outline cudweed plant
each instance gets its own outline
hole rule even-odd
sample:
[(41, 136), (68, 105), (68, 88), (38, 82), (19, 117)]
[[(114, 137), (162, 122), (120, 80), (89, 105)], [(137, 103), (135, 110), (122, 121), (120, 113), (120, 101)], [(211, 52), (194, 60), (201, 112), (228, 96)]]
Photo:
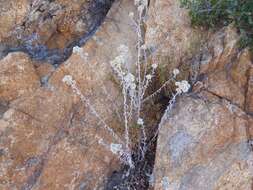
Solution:
[[(145, 103), (160, 93), (164, 87), (174, 82), (176, 87), (176, 92), (173, 94), (168, 106), (162, 119), (161, 124), (165, 120), (175, 101), (177, 96), (187, 92), (191, 86), (186, 80), (180, 81), (176, 81), (176, 78), (180, 71), (174, 68), (172, 77), (167, 81), (155, 92), (147, 96), (146, 92), (152, 81), (155, 76), (156, 70), (158, 67), (157, 63), (148, 64), (147, 48), (144, 41), (144, 24), (147, 12), (148, 4), (148, 0), (134, 0), (138, 11), (136, 16), (132, 11), (128, 14), (136, 27), (137, 33), (137, 60), (135, 64), (134, 72), (130, 71), (126, 66), (129, 53), (128, 47), (124, 45), (120, 45), (118, 48), (118, 55), (110, 63), (113, 72), (119, 81), (121, 88), (123, 100), (123, 121), (122, 121), (124, 128), (124, 140), (121, 139), (105, 121), (95, 109), (87, 97), (85, 97), (79, 89), (76, 82), (71, 75), (67, 75), (63, 78), (63, 82), (70, 86), (74, 93), (78, 95), (83, 103), (89, 108), (91, 112), (98, 120), (102, 127), (109, 132), (117, 143), (113, 143), (109, 145), (101, 139), (97, 138), (99, 143), (115, 154), (126, 164), (131, 168), (135, 167), (132, 157), (132, 152), (131, 148), (132, 144), (129, 131), (131, 126), (136, 125), (140, 127), (141, 133), (140, 141), (141, 146), (139, 147), (141, 155), (141, 159), (144, 159), (146, 152), (151, 141), (147, 142), (146, 125), (141, 113)], [(74, 53), (77, 53), (83, 56), (82, 48), (75, 47), (73, 50)], [(160, 126), (159, 126), (156, 133), (158, 133)], [(155, 134), (153, 138), (155, 138)]]

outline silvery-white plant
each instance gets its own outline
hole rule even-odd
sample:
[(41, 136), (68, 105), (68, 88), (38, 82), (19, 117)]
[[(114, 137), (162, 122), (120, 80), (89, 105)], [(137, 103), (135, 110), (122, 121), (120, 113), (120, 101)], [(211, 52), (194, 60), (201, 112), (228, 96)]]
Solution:
[[(123, 119), (122, 123), (124, 124), (124, 140), (121, 139), (105, 121), (95, 109), (89, 100), (81, 92), (72, 76), (68, 75), (64, 76), (62, 81), (71, 87), (74, 93), (78, 95), (83, 103), (88, 107), (93, 115), (98, 119), (101, 126), (109, 132), (117, 143), (108, 144), (101, 139), (98, 138), (98, 142), (113, 153), (117, 155), (121, 160), (131, 168), (135, 167), (132, 157), (131, 145), (132, 146), (129, 130), (129, 126), (135, 123), (140, 127), (142, 135), (140, 140), (142, 145), (140, 149), (142, 159), (143, 159), (148, 148), (149, 143), (155, 138), (160, 128), (160, 127), (167, 117), (172, 107), (176, 100), (176, 97), (188, 91), (191, 85), (186, 80), (176, 81), (176, 77), (181, 72), (177, 69), (173, 70), (172, 77), (163, 84), (160, 88), (150, 95), (146, 96), (146, 92), (154, 77), (158, 67), (157, 63), (148, 64), (147, 48), (144, 41), (143, 28), (147, 11), (148, 1), (146, 0), (135, 0), (135, 4), (137, 8), (138, 15), (134, 15), (134, 13), (130, 11), (129, 16), (135, 24), (137, 32), (137, 59), (134, 72), (126, 68), (129, 52), (128, 47), (124, 45), (120, 45), (118, 48), (118, 55), (110, 63), (113, 71), (120, 82), (123, 100)], [(147, 138), (144, 119), (142, 118), (141, 113), (144, 103), (151, 99), (160, 93), (170, 83), (175, 82), (176, 90), (175, 94), (173, 94), (163, 117), (153, 138), (147, 144)], [(82, 48), (74, 47), (73, 52), (81, 55), (82, 59), (84, 57)]]

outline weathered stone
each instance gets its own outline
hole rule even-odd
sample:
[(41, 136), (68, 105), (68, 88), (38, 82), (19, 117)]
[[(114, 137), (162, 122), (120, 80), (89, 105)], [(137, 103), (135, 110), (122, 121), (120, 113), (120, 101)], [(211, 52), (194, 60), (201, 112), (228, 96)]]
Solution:
[(180, 6), (180, 1), (168, 0), (167, 1), (161, 0), (154, 1), (150, 1), (149, 12), (147, 22), (147, 28), (145, 36), (145, 43), (151, 52), (153, 61), (159, 65), (159, 78), (162, 84), (172, 72), (172, 70), (176, 68), (180, 68), (181, 74), (184, 78), (188, 78), (189, 74), (189, 65), (187, 64), (188, 60), (192, 58), (200, 49), (203, 40), (208, 34), (208, 32), (203, 32), (199, 29), (192, 27), (190, 19), (186, 10)]
[(11, 31), (13, 30), (15, 26), (23, 24), (22, 23), (22, 22), (24, 19), (29, 10), (30, 6), (29, 4), (29, 0), (12, 0), (4, 1), (6, 0), (1, 0), (0, 3), (0, 42), (1, 44), (2, 40), (12, 35)]
[(252, 68), (248, 71), (247, 75), (248, 73), (248, 86), (247, 93), (246, 102), (245, 104), (246, 108), (245, 108), (248, 113), (253, 114), (253, 66), (250, 67)]
[(54, 66), (48, 63), (42, 63), (44, 64), (34, 62), (35, 67), (36, 71), (36, 72), (38, 75), (40, 79), (41, 84), (43, 85), (47, 85), (47, 83), (49, 79), (52, 75), (55, 70), (56, 70)]
[(60, 130), (64, 131), (70, 117), (71, 101), (66, 95), (54, 93), (44, 89), (39, 89), (30, 96), (18, 100), (9, 105), (10, 109), (4, 113), (3, 117), (0, 121), (0, 133), (1, 137), (0, 146), (3, 153), (1, 156), (1, 167), (2, 169), (0, 177), (0, 185), (1, 189), (21, 189), (27, 186), (33, 186), (39, 177), (44, 167), (44, 160), (54, 143), (55, 139), (61, 137), (55, 137)]
[[(239, 53), (238, 44), (238, 36), (236, 32), (233, 28), (229, 27), (225, 29), (220, 31), (213, 35), (208, 46), (208, 50), (211, 55), (207, 60), (203, 60), (200, 63), (200, 67), (199, 74), (204, 76), (201, 81), (205, 87), (205, 89), (211, 93), (220, 97), (225, 98), (230, 101), (244, 109), (246, 105), (246, 103), (248, 88), (250, 88), (250, 71), (253, 66), (249, 50), (246, 49)], [(247, 104), (251, 103), (248, 100)], [(205, 53), (208, 54), (208, 52)]]
[(228, 26), (215, 33), (208, 38), (206, 42), (206, 51), (203, 51), (202, 57), (200, 63), (200, 70), (199, 74), (207, 73), (211, 73), (214, 71), (224, 70), (229, 64), (232, 65), (231, 62), (235, 61), (233, 59), (237, 57), (238, 53), (238, 43), (239, 37), (237, 33), (235, 28), (231, 26)]
[(252, 190), (253, 168), (253, 152), (250, 143), (252, 140), (252, 116), (249, 111), (252, 103), (251, 94), (252, 62), (249, 50), (240, 51), (237, 46), (238, 36), (233, 28), (227, 27), (216, 33), (207, 42), (207, 47), (202, 53), (200, 61), (197, 79), (199, 80), (193, 87), (193, 92), (188, 96), (180, 97), (171, 111), (169, 115), (165, 115), (165, 123), (160, 123), (161, 129), (159, 133), (154, 173), (156, 178), (155, 186), (155, 190), (185, 190), (200, 190), (204, 189), (217, 190), (229, 189), (234, 190), (238, 189)]
[[(100, 119), (95, 116), (91, 108), (95, 110), (99, 115), (107, 123), (110, 128), (114, 129), (116, 135), (121, 136), (123, 129), (120, 121), (121, 117), (120, 111), (121, 103), (120, 89), (113, 79), (110, 63), (118, 54), (119, 45), (125, 45), (129, 50), (129, 55), (133, 54), (136, 40), (136, 35), (131, 25), (125, 25), (131, 21), (127, 13), (135, 10), (133, 4), (123, 0), (120, 8), (119, 3), (114, 4), (108, 16), (110, 18), (122, 18), (116, 25), (113, 21), (108, 20), (103, 23), (99, 30), (93, 38), (87, 42), (85, 46), (81, 48), (74, 48), (74, 52), (70, 58), (57, 69), (50, 78), (48, 82), (48, 87), (52, 89), (58, 90), (62, 93), (67, 93), (72, 97), (76, 107), (75, 115), (72, 121), (72, 126), (68, 131), (68, 135), (67, 140), (56, 146), (52, 154), (48, 160), (48, 165), (45, 166), (45, 170), (42, 174), (37, 189), (59, 189), (71, 187), (75, 188), (98, 189), (102, 188), (109, 175), (119, 167), (119, 159), (110, 149), (110, 143), (119, 143), (110, 132), (103, 125)], [(87, 99), (80, 101), (80, 96), (75, 93), (71, 88), (64, 84), (62, 80), (67, 75), (71, 75), (76, 82), (78, 88)], [(61, 174), (54, 180), (48, 177), (53, 171), (56, 175)], [(135, 58), (130, 56), (129, 59), (129, 65), (134, 62)], [(61, 171), (69, 171), (63, 176)], [(57, 158), (58, 162), (53, 161)], [(128, 38), (124, 38), (127, 34)], [(73, 148), (73, 153), (70, 152)]]
[(51, 1), (47, 0), (41, 0), (35, 1), (21, 0), (17, 1), (11, 0), (9, 1), (1, 1), (0, 6), (0, 12), (1, 16), (0, 23), (0, 45), (6, 48), (2, 51), (8, 51), (11, 49), (19, 49), (28, 52), (33, 58), (47, 60), (52, 63), (65, 61), (64, 60), (70, 55), (73, 44), (81, 44), (93, 34), (93, 33), (103, 20), (111, 6), (112, 0), (104, 0), (100, 1), (94, 0), (78, 0), (76, 1), (60, 0)]
[(55, 68), (50, 64), (46, 63), (40, 64), (41, 63), (36, 64), (35, 62), (34, 66), (35, 64), (36, 71), (39, 77), (42, 78), (51, 74), (55, 71)]
[[(117, 51), (122, 47), (129, 50), (127, 61), (129, 68), (135, 63), (136, 57), (131, 55), (135, 52), (136, 35), (130, 19), (128, 13), (135, 11), (134, 5), (126, 0), (119, 3), (115, 3), (107, 18), (121, 18), (116, 22), (107, 20), (93, 38), (83, 48), (75, 48), (74, 52), (68, 60), (55, 70), (47, 64), (41, 65), (36, 64), (31, 73), (35, 73), (37, 82), (44, 77), (49, 76), (43, 86), (38, 87), (29, 93), (18, 97), (14, 95), (11, 102), (1, 115), (0, 120), (0, 189), (6, 190), (13, 189), (35, 189), (39, 190), (50, 189), (54, 190), (71, 189), (102, 189), (107, 180), (114, 170), (118, 169), (121, 163), (118, 154), (112, 151), (111, 146), (120, 144), (124, 147), (122, 135), (123, 128), (121, 122), (121, 90), (113, 76), (110, 63), (121, 52)], [(77, 87), (86, 99), (82, 98), (70, 87), (64, 83), (63, 77), (70, 74), (76, 82)], [(115, 138), (110, 129), (115, 130), (115, 134), (119, 137), (120, 142)], [(8, 80), (12, 80), (16, 76), (8, 75)], [(15, 92), (15, 88), (11, 87), (9, 93)], [(109, 128), (105, 128), (103, 121), (107, 123)], [(13, 65), (9, 60), (8, 65)], [(29, 78), (29, 82), (35, 81)], [(20, 57), (19, 62), (24, 59)], [(94, 109), (99, 116), (94, 113)]]
[[(92, 38), (94, 29), (99, 26), (111, 4), (112, 0), (84, 0), (68, 1), (64, 0), (8, 1), (0, 1), (0, 59), (9, 50), (21, 50), (27, 52), (34, 58), (47, 59), (54, 64), (70, 58), (58, 67), (45, 63), (32, 62), (24, 53), (11, 53), (0, 61), (0, 189), (6, 190), (27, 189), (45, 190), (80, 189), (103, 189), (109, 176), (120, 167), (121, 163), (117, 149), (125, 146), (123, 120), (121, 111), (122, 105), (122, 97), (119, 82), (112, 71), (110, 62), (119, 56), (124, 59), (125, 67), (131, 71), (135, 69), (137, 36), (135, 24), (131, 18), (137, 15), (133, 1), (116, 1), (104, 22)], [(192, 27), (187, 11), (180, 7), (180, 2), (171, 0), (150, 1), (149, 14), (142, 32), (145, 37), (145, 48), (153, 61), (160, 66), (157, 71), (159, 82), (163, 83), (175, 67), (180, 69), (178, 80), (192, 78), (193, 92), (189, 95), (178, 98), (170, 114), (160, 124), (154, 173), (156, 190), (199, 190), (252, 189), (253, 169), (252, 141), (253, 135), (253, 76), (252, 59), (248, 50), (238, 50), (237, 43), (239, 38), (237, 32), (231, 27), (227, 27), (214, 34)], [(158, 114), (156, 119), (160, 118), (160, 106), (147, 105), (143, 113), (149, 116)], [(130, 127), (132, 146), (139, 140), (137, 130)], [(155, 124), (154, 117), (149, 117), (145, 122), (148, 136), (152, 131), (148, 126)], [(73, 78), (75, 86), (70, 87), (62, 80), (67, 76)], [(144, 175), (137, 178), (144, 184), (149, 172), (140, 173)], [(90, 37), (85, 46), (72, 48), (76, 44), (81, 44)], [(137, 170), (141, 170), (142, 166), (136, 166)]]
[[(87, 42), (82, 48), (74, 48), (74, 52), (70, 58), (60, 66), (50, 79), (48, 84), (53, 88), (57, 88), (61, 87), (63, 77), (66, 75), (71, 75), (76, 82), (78, 87), (86, 98), (87, 97), (97, 111), (101, 114), (102, 118), (109, 118), (114, 115), (114, 122), (109, 120), (108, 123), (114, 124), (110, 127), (114, 128), (118, 131), (123, 131), (122, 118), (119, 113), (120, 113), (122, 103), (121, 90), (119, 85), (112, 70), (110, 63), (112, 61), (121, 54), (121, 48), (124, 48), (127, 52), (126, 63), (125, 67), (131, 69), (135, 63), (136, 59), (135, 49), (136, 41), (136, 35), (133, 26), (131, 25), (132, 21), (128, 14), (130, 12), (136, 11), (132, 3), (122, 1), (121, 4), (115, 3), (108, 16), (110, 18), (121, 18), (121, 22), (106, 20), (101, 26), (99, 30), (94, 37)], [(124, 6), (125, 11), (121, 11), (120, 6)], [(77, 94), (71, 93), (77, 98), (78, 98)], [(128, 25), (125, 23), (131, 23)]]
[(250, 126), (249, 117), (244, 111), (225, 100), (216, 99), (211, 101), (205, 100), (204, 97), (188, 97), (184, 96), (178, 100), (174, 108), (165, 123), (163, 123), (159, 134), (155, 168), (154, 170), (156, 179), (155, 190), (175, 190), (180, 189), (195, 190), (234, 189), (232, 190), (240, 189), (251, 190), (252, 186), (253, 168), (252, 162), (253, 158), (252, 148), (248, 142), (248, 130)]
[(28, 56), (22, 53), (12, 53), (7, 56), (4, 59), (0, 60), (0, 101), (4, 102), (8, 102), (16, 99), (24, 95), (29, 95), (35, 91), (40, 85), (37, 74), (31, 61)]

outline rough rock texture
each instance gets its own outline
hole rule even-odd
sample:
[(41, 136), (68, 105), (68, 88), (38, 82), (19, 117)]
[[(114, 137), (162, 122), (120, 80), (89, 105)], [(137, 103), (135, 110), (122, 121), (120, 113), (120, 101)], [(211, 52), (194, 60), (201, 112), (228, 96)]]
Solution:
[(248, 78), (248, 89), (246, 93), (246, 97), (245, 108), (248, 113), (253, 114), (253, 70), (252, 68), (247, 72), (249, 73), (247, 73), (249, 77)]
[(1, 0), (0, 3), (0, 42), (9, 35), (10, 35), (11, 30), (16, 26), (19, 25), (21, 25), (23, 20), (24, 19), (26, 14), (28, 14), (29, 8), (29, 0), (16, 0), (18, 1), (11, 0), (9, 1)]
[(157, 0), (150, 3), (150, 18), (147, 23), (146, 43), (153, 53), (153, 59), (160, 64), (160, 76), (170, 72), (176, 67), (180, 68), (181, 72), (180, 78), (189, 79), (193, 85), (193, 90), (189, 96), (179, 97), (170, 114), (163, 116), (158, 137), (154, 174), (155, 181), (154, 190), (219, 190), (232, 189), (230, 190), (251, 190), (253, 186), (253, 152), (249, 142), (252, 141), (253, 122), (252, 109), (252, 73), (253, 65), (250, 53), (247, 49), (240, 51), (237, 44), (239, 38), (235, 30), (230, 27), (225, 28), (214, 34), (206, 32), (204, 38), (200, 29), (193, 29), (190, 25), (190, 21), (186, 11), (180, 8), (178, 1), (169, 1)]
[(252, 141), (252, 123), (253, 119), (252, 112), (250, 111), (252, 103), (252, 74), (253, 64), (248, 50), (239, 51), (236, 44), (238, 40), (237, 33), (229, 27), (222, 30), (211, 37), (201, 55), (201, 58), (198, 64), (197, 77), (197, 81), (193, 88), (193, 92), (188, 96), (180, 97), (169, 115), (165, 115), (162, 121), (157, 144), (156, 162), (154, 171), (155, 179), (155, 190), (223, 190), (227, 189), (236, 190), (251, 190), (253, 186), (253, 155), (252, 146), (248, 143)]
[(202, 97), (186, 96), (179, 99), (167, 121), (163, 125), (159, 134), (158, 144), (156, 158), (155, 172), (156, 180), (155, 189), (160, 190), (187, 190), (200, 190), (204, 189), (211, 190), (222, 190), (226, 189), (237, 190), (252, 190), (253, 168), (253, 158), (252, 147), (248, 144), (249, 136), (248, 130), (251, 126), (252, 118), (243, 111), (229, 102), (215, 97), (211, 100), (206, 100)]
[(74, 44), (82, 44), (90, 36), (103, 20), (112, 3), (112, 0), (77, 0), (73, 1), (63, 0), (57, 0), (53, 1), (47, 0), (11, 0), (7, 1), (0, 1), (0, 47), (0, 51), (7, 52), (11, 50), (18, 49), (29, 53), (33, 57), (37, 59), (45, 59), (53, 63), (61, 62), (68, 57)]
[[(0, 0), (0, 57), (4, 57), (0, 61), (0, 190), (48, 190), (77, 189), (102, 190), (111, 175), (116, 173), (114, 181), (120, 181), (117, 172), (122, 163), (119, 157), (111, 147), (120, 145), (125, 146), (123, 135), (124, 131), (122, 124), (122, 99), (118, 81), (112, 71), (110, 62), (120, 57), (124, 59), (125, 67), (132, 71), (136, 61), (136, 27), (131, 17), (137, 15), (133, 1), (126, 0), (116, 1), (98, 31), (93, 35), (94, 29), (99, 26), (110, 7), (112, 0), (12, 0), (6, 1)], [(239, 50), (237, 46), (238, 36), (233, 28), (227, 27), (214, 34), (197, 29), (192, 28), (187, 12), (181, 8), (178, 1), (170, 0), (150, 1), (149, 13), (145, 27), (145, 45), (151, 54), (151, 58), (159, 67), (157, 73), (160, 85), (168, 78), (174, 68), (180, 68), (179, 80), (188, 78), (193, 85), (191, 93), (178, 98), (170, 114), (163, 117), (158, 137), (154, 174), (155, 179), (154, 190), (251, 190), (253, 181), (253, 156), (252, 152), (253, 130), (253, 70), (251, 54), (247, 49)], [(161, 99), (159, 106), (147, 105), (146, 116), (156, 115), (146, 120), (153, 121), (145, 126), (154, 128), (155, 119), (160, 118), (160, 108), (165, 101)], [(10, 52), (19, 50), (26, 51), (32, 58), (45, 59), (51, 63), (42, 63), (30, 59), (27, 54)], [(75, 90), (62, 80), (67, 76), (75, 81)], [(89, 39), (84, 46), (74, 48), (72, 54), (72, 47), (83, 42)], [(146, 183), (146, 178), (138, 175), (137, 182)], [(133, 139), (138, 140), (136, 130), (131, 128)], [(51, 65), (62, 61), (69, 58), (58, 67)], [(144, 176), (150, 173), (137, 171)], [(147, 166), (138, 166), (138, 171)], [(150, 90), (157, 88), (152, 86)]]
[(148, 48), (149, 48), (154, 62), (158, 63), (159, 67), (158, 69), (159, 73), (159, 82), (164, 83), (168, 78), (174, 68), (180, 68), (181, 74), (185, 77), (189, 76), (189, 69), (190, 65), (186, 63), (199, 51), (203, 40), (208, 36), (208, 32), (197, 29), (192, 28), (189, 16), (187, 11), (180, 7), (180, 1), (170, 0), (157, 0), (155, 1), (150, 1), (149, 13), (147, 21), (147, 25), (145, 43)]
[(34, 67), (32, 63), (32, 62), (28, 56), (22, 53), (12, 53), (14, 54), (10, 54), (0, 61), (0, 102), (8, 102), (16, 99), (20, 97), (25, 95), (29, 95), (34, 92), (34, 91), (40, 87), (40, 83)]
[[(73, 76), (73, 79), (77, 81), (77, 86), (85, 97), (88, 97), (103, 118), (112, 117), (117, 120), (116, 127), (121, 131), (123, 127), (121, 122), (122, 118), (120, 113), (122, 101), (121, 96), (121, 90), (113, 72), (110, 63), (112, 61), (123, 52), (127, 56), (125, 57), (127, 64), (125, 66), (131, 69), (136, 60), (135, 50), (136, 36), (134, 26), (131, 19), (127, 13), (135, 11), (134, 5), (125, 1), (121, 1), (120, 3), (115, 3), (108, 16), (108, 18), (121, 18), (121, 20), (107, 21), (102, 25), (97, 33), (81, 48), (74, 49), (74, 52), (70, 58), (59, 67), (49, 80), (48, 85), (51, 88), (61, 88), (62, 79), (65, 75), (69, 75)], [(124, 11), (120, 8), (124, 6)]]
[[(78, 95), (61, 80), (67, 75), (71, 75), (76, 82), (77, 87), (104, 121), (121, 137), (122, 125), (117, 121), (121, 120), (120, 105), (120, 90), (111, 73), (110, 62), (120, 53), (121, 47), (129, 50), (127, 60), (130, 65), (136, 60), (135, 56), (131, 56), (135, 46), (136, 36), (128, 13), (134, 11), (134, 5), (127, 0), (120, 3), (115, 3), (107, 18), (120, 18), (120, 20), (112, 21), (108, 19), (92, 39), (82, 48), (75, 48), (74, 52), (70, 58), (57, 69), (46, 65), (31, 64), (26, 55), (18, 53), (11, 53), (0, 62), (1, 77), (0, 88), (0, 100), (6, 101), (0, 104), (0, 189), (6, 190), (13, 189), (59, 190), (66, 189), (102, 189), (109, 175), (120, 166), (120, 161), (117, 155), (111, 151), (111, 143), (121, 144), (94, 114), (87, 102)], [(9, 83), (2, 83), (3, 79)], [(39, 78), (41, 82), (40, 87)]]
[(204, 51), (202, 57), (204, 58), (200, 61), (199, 70), (199, 74), (202, 78), (201, 81), (204, 87), (211, 93), (218, 96), (226, 99), (237, 105), (243, 109), (249, 110), (245, 108), (249, 106), (253, 103), (249, 99), (252, 95), (252, 69), (253, 67), (250, 53), (247, 49), (243, 51), (239, 52), (237, 47), (238, 37), (234, 29), (229, 27), (223, 30), (222, 30), (215, 35), (211, 38), (209, 43), (206, 48), (208, 51)]

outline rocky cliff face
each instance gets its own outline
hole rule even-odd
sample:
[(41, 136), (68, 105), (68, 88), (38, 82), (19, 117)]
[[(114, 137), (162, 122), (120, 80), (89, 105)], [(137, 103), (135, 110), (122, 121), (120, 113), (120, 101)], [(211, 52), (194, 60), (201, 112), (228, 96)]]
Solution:
[(248, 50), (238, 51), (236, 48), (236, 33), (232, 30), (228, 28), (212, 36), (212, 40), (203, 56), (209, 58), (199, 62), (199, 75), (202, 75), (195, 84), (191, 93), (186, 96), (180, 97), (171, 112), (167, 115), (162, 116), (165, 118), (160, 125), (161, 129), (159, 133), (157, 148), (156, 161), (154, 173), (156, 178), (155, 189), (227, 189), (252, 189), (252, 164), (253, 158), (251, 141), (252, 137), (252, 113), (249, 108), (252, 103), (252, 96), (251, 92), (252, 85), (251, 74), (253, 67), (251, 59)]
[[(123, 97), (120, 82), (116, 79), (110, 63), (123, 57), (126, 63), (125, 67), (130, 71), (134, 70), (140, 57), (137, 56), (139, 39), (135, 20), (140, 10), (133, 1), (87, 0), (65, 1), (32, 0), (0, 1), (0, 158), (0, 189), (7, 190), (25, 189), (47, 190), (78, 189), (82, 190), (109, 189), (200, 190), (251, 190), (253, 186), (253, 62), (249, 49), (239, 49), (237, 45), (238, 37), (236, 30), (229, 26), (214, 32), (192, 27), (186, 10), (180, 7), (180, 2), (172, 0), (158, 0), (149, 2), (142, 33), (147, 57), (147, 63), (158, 66), (152, 83), (147, 92), (147, 96), (164, 85), (158, 95), (145, 102), (142, 113), (146, 118), (147, 143), (152, 143), (144, 160), (139, 159), (138, 151), (132, 153), (136, 166), (130, 170), (122, 161), (122, 157), (118, 154), (124, 146), (125, 133), (124, 128)], [(177, 81), (186, 80), (191, 84), (190, 92), (176, 97), (169, 110), (164, 114), (165, 109), (169, 103), (176, 87), (174, 83), (166, 83), (176, 68), (180, 70), (176, 77)], [(129, 128), (132, 142), (131, 149), (136, 151), (141, 144), (138, 139), (142, 135), (138, 126), (134, 125)]]
[[(110, 71), (106, 63), (113, 59), (116, 55), (118, 46), (123, 42), (123, 35), (129, 35), (125, 40), (130, 49), (134, 41), (131, 37), (132, 29), (123, 22), (116, 25), (108, 20), (101, 27), (99, 32), (82, 48), (76, 49), (72, 56), (57, 69), (46, 63), (40, 64), (23, 53), (10, 53), (0, 61), (1, 68), (0, 97), (1, 106), (0, 129), (1, 136), (0, 140), (1, 156), (0, 189), (53, 189), (101, 189), (104, 185), (108, 176), (120, 166), (118, 158), (110, 149), (110, 145), (118, 143), (111, 133), (100, 125), (87, 106), (62, 80), (65, 75), (72, 75), (83, 95), (90, 97), (91, 103), (111, 127), (120, 128), (117, 124), (120, 117), (117, 112), (119, 95), (118, 88), (110, 79)], [(120, 17), (124, 19), (127, 15), (122, 12), (119, 4), (115, 4), (107, 17)], [(126, 4), (125, 9), (131, 11), (134, 6)], [(79, 1), (78, 8), (83, 3)], [(42, 27), (37, 29), (46, 29)]]
[[(167, 51), (169, 55), (178, 55), (176, 59), (183, 59), (186, 61), (182, 65), (189, 64), (189, 75), (193, 83), (192, 92), (187, 95), (180, 97), (175, 104), (170, 113), (163, 116), (162, 121), (159, 125), (160, 129), (158, 136), (154, 173), (154, 189), (160, 190), (207, 189), (209, 190), (238, 189), (252, 190), (253, 174), (252, 160), (253, 156), (251, 143), (252, 139), (252, 77), (253, 62), (250, 53), (247, 49), (239, 50), (237, 44), (239, 39), (235, 30), (231, 27), (227, 27), (215, 33), (209, 33), (201, 44), (197, 53), (195, 51), (190, 59), (184, 59), (190, 55), (184, 51), (183, 55), (171, 51), (170, 43), (168, 49), (163, 48), (163, 51)], [(188, 24), (189, 20), (184, 17), (184, 12), (169, 8), (176, 5), (172, 2), (157, 1), (153, 5), (154, 9), (168, 9), (177, 11), (171, 15), (179, 14), (180, 21), (174, 21), (178, 24), (174, 29), (172, 26), (164, 27), (164, 23), (159, 23), (158, 26), (163, 27), (164, 35), (168, 33), (168, 41), (182, 36), (186, 36), (183, 40), (173, 41), (172, 44), (180, 48), (181, 53), (185, 50), (190, 50), (186, 45), (180, 46), (184, 40), (192, 45), (192, 40), (191, 33), (195, 34), (193, 29), (189, 28)], [(173, 32), (182, 27), (181, 32)], [(160, 18), (153, 21), (159, 22)], [(179, 60), (174, 61), (179, 64)], [(198, 34), (203, 33), (199, 30)], [(176, 51), (175, 47), (172, 51)]]

